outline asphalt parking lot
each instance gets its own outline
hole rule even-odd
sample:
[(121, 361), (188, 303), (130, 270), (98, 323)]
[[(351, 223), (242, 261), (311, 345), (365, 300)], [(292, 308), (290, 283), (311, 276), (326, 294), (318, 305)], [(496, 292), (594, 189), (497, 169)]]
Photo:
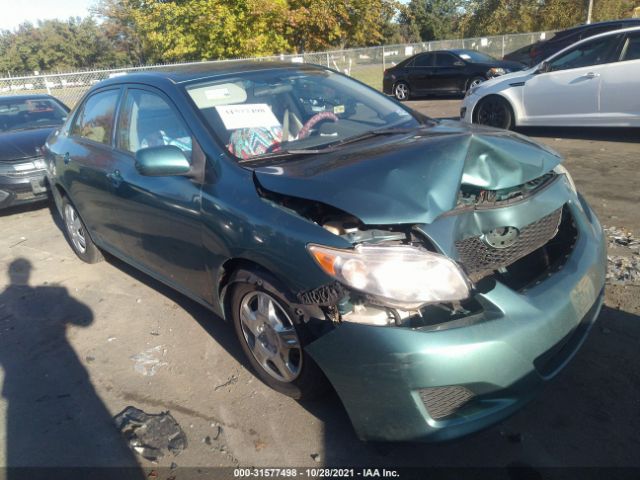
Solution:
[[(331, 394), (322, 402), (300, 404), (269, 389), (253, 376), (246, 365), (232, 328), (193, 302), (112, 257), (97, 265), (86, 265), (76, 258), (63, 236), (58, 215), (44, 205), (0, 212), (0, 381), (2, 385), (0, 411), (0, 465), (122, 466), (155, 466), (132, 451), (115, 428), (112, 417), (130, 405), (151, 413), (169, 410), (186, 432), (188, 445), (180, 455), (162, 457), (159, 466), (319, 466), (323, 465), (456, 466), (640, 466), (640, 303), (640, 284), (607, 285), (606, 305), (595, 328), (576, 358), (532, 403), (506, 421), (474, 436), (444, 444), (369, 444), (358, 441), (338, 398)], [(606, 225), (625, 229), (640, 237), (639, 202), (640, 134), (639, 130), (531, 129), (521, 132), (544, 142), (563, 154), (576, 183)], [(412, 107), (435, 118), (457, 117), (460, 99), (433, 99), (409, 102)]]

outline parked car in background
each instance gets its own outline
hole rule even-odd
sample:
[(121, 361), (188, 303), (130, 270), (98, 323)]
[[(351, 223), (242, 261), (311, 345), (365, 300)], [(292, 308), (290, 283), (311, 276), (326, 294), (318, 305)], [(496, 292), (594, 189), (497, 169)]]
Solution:
[(478, 123), (507, 129), (519, 126), (556, 126), (635, 127), (640, 126), (640, 96), (638, 90), (640, 75), (640, 27), (609, 32), (585, 39), (557, 53), (535, 67), (492, 80), (470, 90), (464, 100), (461, 111), (461, 118), (470, 123)]
[(62, 125), (67, 117), (69, 109), (57, 99), (48, 95), (21, 95), (0, 97), (0, 208), (43, 200), (47, 198), (47, 190), (45, 182), (45, 165), (40, 149), (44, 144), (47, 137), (54, 129)]
[(557, 32), (548, 40), (537, 42), (519, 49), (504, 56), (503, 60), (516, 61), (524, 63), (529, 66), (533, 66), (538, 64), (545, 59), (565, 48), (581, 40), (609, 31), (640, 26), (640, 18), (631, 18), (580, 25), (572, 28)]
[(460, 94), (490, 78), (526, 68), (521, 63), (498, 60), (486, 54), (473, 50), (457, 50), (426, 52), (415, 55), (384, 71), (383, 80), (383, 90), (385, 94), (392, 95), (399, 100), (407, 100), (412, 96), (431, 94)]
[(227, 62), (124, 75), (92, 86), (63, 127), (49, 138), (45, 147), (47, 174), (73, 250), (84, 262), (97, 262), (105, 250), (205, 305), (212, 313), (232, 323), (248, 362), (266, 385), (295, 398), (310, 398), (322, 391), (328, 380), (336, 389), (360, 438), (383, 440), (445, 440), (479, 430), (511, 414), (566, 365), (590, 330), (602, 304), (606, 262), (603, 232), (592, 210), (578, 193), (558, 154), (519, 135), (458, 122), (432, 120), (337, 72), (317, 66), (259, 62)]

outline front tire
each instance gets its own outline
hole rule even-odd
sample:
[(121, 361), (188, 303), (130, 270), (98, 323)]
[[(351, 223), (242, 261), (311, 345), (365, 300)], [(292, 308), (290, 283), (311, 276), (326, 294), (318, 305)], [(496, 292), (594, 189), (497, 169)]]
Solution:
[(393, 93), (395, 98), (400, 101), (405, 101), (410, 99), (410, 90), (409, 85), (405, 82), (399, 82), (394, 85)]
[(244, 353), (256, 374), (263, 382), (275, 390), (296, 399), (307, 399), (316, 398), (326, 391), (328, 383), (323, 373), (303, 348), (306, 344), (310, 343), (313, 339), (303, 324), (294, 320), (299, 317), (287, 300), (287, 295), (266, 275), (249, 272), (242, 276), (248, 279), (234, 284), (230, 296), (230, 312), (235, 331)]
[(508, 130), (514, 128), (514, 115), (510, 104), (504, 98), (494, 95), (485, 98), (480, 101), (474, 113), (474, 122), (480, 124)]
[(480, 76), (476, 76), (468, 80), (467, 83), (465, 90), (465, 93), (472, 88), (477, 86), (487, 80), (485, 78)]
[(99, 262), (103, 260), (103, 256), (97, 246), (93, 242), (85, 225), (74, 206), (66, 197), (62, 197), (62, 215), (65, 228), (65, 232), (68, 240), (77, 256), (85, 262), (91, 264)]

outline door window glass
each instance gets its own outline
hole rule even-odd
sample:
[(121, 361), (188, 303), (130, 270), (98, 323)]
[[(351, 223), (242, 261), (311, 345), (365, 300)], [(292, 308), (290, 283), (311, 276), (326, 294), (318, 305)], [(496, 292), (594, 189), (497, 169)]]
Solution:
[(77, 116), (71, 131), (71, 135), (78, 136), (101, 143), (110, 144), (113, 127), (113, 119), (119, 95), (119, 90), (110, 90), (95, 94), (88, 98), (85, 102)]
[(454, 56), (450, 54), (444, 53), (439, 53), (437, 54), (436, 55), (436, 66), (441, 67), (451, 67), (455, 66), (455, 63), (458, 59)]
[(577, 68), (607, 63), (613, 60), (613, 54), (619, 42), (620, 36), (618, 35), (611, 36), (590, 41), (573, 48), (557, 57), (550, 62), (550, 70), (555, 71)]
[(155, 146), (168, 145), (178, 146), (190, 158), (192, 150), (192, 139), (182, 120), (168, 103), (158, 95), (144, 90), (129, 89), (127, 94), (119, 121), (117, 144), (118, 148), (134, 153), (141, 149)]
[(413, 66), (416, 67), (428, 67), (433, 65), (433, 55), (431, 54), (425, 54), (418, 56), (415, 60)]
[(628, 36), (627, 42), (622, 60), (625, 61), (632, 60), (636, 60), (640, 59), (640, 35)]

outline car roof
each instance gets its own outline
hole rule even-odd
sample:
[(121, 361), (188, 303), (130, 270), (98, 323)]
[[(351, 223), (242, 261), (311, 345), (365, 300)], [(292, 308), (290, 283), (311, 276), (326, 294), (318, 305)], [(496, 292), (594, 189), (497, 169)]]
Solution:
[(0, 96), (0, 102), (5, 100), (12, 101), (24, 101), (28, 100), (47, 99), (52, 99), (58, 101), (55, 97), (47, 94), (20, 94), (18, 95), (4, 95)]
[[(580, 31), (595, 27), (601, 26), (605, 26), (619, 24), (640, 25), (640, 18), (626, 18), (628, 19), (610, 20), (588, 24), (584, 24), (572, 27), (555, 33), (555, 35), (550, 41), (554, 39), (560, 39), (564, 37)], [(628, 28), (627, 26), (622, 28)]]
[(126, 83), (138, 83), (159, 84), (167, 83), (180, 84), (200, 80), (204, 80), (224, 75), (257, 71), (295, 69), (301, 71), (320, 70), (328, 70), (320, 65), (267, 61), (220, 61), (218, 62), (197, 63), (191, 64), (167, 66), (145, 71), (125, 72), (121, 75), (101, 81), (92, 88), (95, 89), (110, 85)]

